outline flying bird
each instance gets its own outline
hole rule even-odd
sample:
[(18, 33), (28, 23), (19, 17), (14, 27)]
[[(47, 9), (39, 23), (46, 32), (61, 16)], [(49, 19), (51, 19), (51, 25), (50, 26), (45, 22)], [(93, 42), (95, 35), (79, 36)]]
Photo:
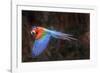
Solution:
[(39, 56), (42, 52), (43, 54), (43, 52), (47, 47), (51, 37), (58, 39), (66, 40), (70, 41), (71, 40), (76, 40), (76, 39), (71, 37), (73, 36), (69, 34), (67, 34), (53, 30), (50, 30), (43, 27), (33, 27), (31, 31), (32, 38), (33, 36), (35, 39), (34, 43), (33, 41), (32, 50), (32, 57), (34, 57)]

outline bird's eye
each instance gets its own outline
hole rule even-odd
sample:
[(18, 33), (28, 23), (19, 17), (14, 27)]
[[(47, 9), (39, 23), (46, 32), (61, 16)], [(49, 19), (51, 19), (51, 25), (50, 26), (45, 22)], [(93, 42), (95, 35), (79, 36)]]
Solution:
[(34, 31), (32, 31), (31, 34), (32, 35), (36, 34), (36, 32)]

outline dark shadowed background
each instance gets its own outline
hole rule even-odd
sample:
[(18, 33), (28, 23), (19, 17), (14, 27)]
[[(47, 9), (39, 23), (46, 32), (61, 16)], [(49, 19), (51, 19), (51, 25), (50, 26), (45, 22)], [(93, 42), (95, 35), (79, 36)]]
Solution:
[[(64, 12), (66, 13), (62, 12), (54, 12), (38, 11), (27, 11), (23, 10), (22, 13), (22, 62), (29, 62), (44, 61), (48, 61), (71, 60), (80, 60), (89, 59), (90, 57), (90, 14), (88, 13), (72, 13)], [(49, 44), (45, 51), (39, 56), (35, 58), (32, 58), (31, 53), (31, 51), (34, 40), (31, 35), (30, 32), (32, 28), (32, 26), (40, 26), (44, 27), (48, 29), (48, 28), (52, 30), (55, 30), (69, 34), (72, 34), (74, 38), (78, 39), (79, 40), (74, 41), (73, 40), (69, 42), (69, 41), (55, 39), (53, 38), (52, 37)]]

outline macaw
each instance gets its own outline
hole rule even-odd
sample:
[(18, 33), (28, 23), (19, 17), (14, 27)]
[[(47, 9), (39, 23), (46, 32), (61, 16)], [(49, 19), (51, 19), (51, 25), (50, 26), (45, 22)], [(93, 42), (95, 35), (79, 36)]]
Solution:
[(41, 27), (33, 27), (31, 31), (31, 35), (36, 38), (35, 39), (35, 40), (32, 47), (32, 57), (35, 57), (40, 55), (47, 47), (51, 37), (64, 40), (70, 40), (68, 41), (73, 40), (77, 40), (74, 38), (72, 38), (72, 35), (63, 33), (61, 32), (51, 30)]

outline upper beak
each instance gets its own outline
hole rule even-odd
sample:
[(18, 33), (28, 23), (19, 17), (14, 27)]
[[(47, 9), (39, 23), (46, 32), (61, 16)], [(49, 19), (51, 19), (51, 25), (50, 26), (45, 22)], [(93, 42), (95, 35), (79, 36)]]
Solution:
[(31, 32), (31, 36), (32, 35), (36, 34), (35, 30), (32, 30)]
[(33, 39), (35, 39), (36, 33), (36, 32), (32, 30), (31, 32), (32, 38)]
[(35, 31), (31, 31), (31, 35), (35, 35), (37, 33)]

